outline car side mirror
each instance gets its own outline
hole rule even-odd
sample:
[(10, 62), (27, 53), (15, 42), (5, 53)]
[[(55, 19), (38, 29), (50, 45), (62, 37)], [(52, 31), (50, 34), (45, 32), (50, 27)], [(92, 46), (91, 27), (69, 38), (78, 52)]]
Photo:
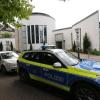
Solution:
[(52, 65), (57, 68), (61, 68), (61, 66), (62, 66), (60, 62), (57, 62)]

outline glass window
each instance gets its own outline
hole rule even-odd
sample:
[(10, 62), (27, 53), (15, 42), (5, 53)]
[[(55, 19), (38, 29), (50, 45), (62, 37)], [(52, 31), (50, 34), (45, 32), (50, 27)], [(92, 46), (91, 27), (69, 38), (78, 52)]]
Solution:
[(10, 41), (6, 41), (6, 49), (7, 51), (11, 50)]
[(24, 24), (22, 27), (22, 32), (25, 33), (26, 33), (26, 26)]
[(25, 53), (23, 56), (24, 59), (29, 60), (30, 60), (31, 54), (32, 53)]
[(39, 26), (39, 30), (40, 36), (40, 43), (43, 43), (43, 26), (41, 26), (43, 25)]
[(37, 25), (35, 25), (36, 35), (36, 43), (39, 43), (39, 26)]
[(32, 43), (35, 43), (35, 39), (34, 32), (34, 25), (31, 25), (31, 29), (32, 39)]
[(45, 24), (44, 29), (44, 40), (46, 44), (47, 42), (47, 26)]
[(12, 53), (10, 52), (6, 52), (8, 53), (1, 53), (2, 59), (9, 59), (13, 57)]
[(31, 42), (30, 38), (31, 40), (30, 35), (30, 26), (27, 26), (27, 30), (28, 38), (28, 44), (32, 43)]
[(56, 62), (60, 62), (55, 56), (49, 53), (44, 53), (46, 52), (42, 53), (40, 58), (40, 62), (44, 64), (52, 65)]
[(68, 52), (66, 52), (62, 50), (60, 51), (58, 51), (57, 54), (66, 64), (67, 65), (75, 65), (79, 63), (79, 60), (71, 54)]

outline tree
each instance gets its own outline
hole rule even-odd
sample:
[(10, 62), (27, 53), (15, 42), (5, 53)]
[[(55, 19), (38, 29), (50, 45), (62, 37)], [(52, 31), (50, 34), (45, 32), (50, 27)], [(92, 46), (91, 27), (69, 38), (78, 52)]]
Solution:
[(11, 51), (13, 51), (13, 46), (12, 41), (10, 47), (11, 45)]
[(88, 36), (87, 37), (87, 33), (85, 33), (85, 36), (83, 38), (83, 49), (84, 53), (88, 53), (88, 51), (89, 51), (91, 47), (91, 43)]
[(5, 32), (3, 35), (4, 38), (11, 38), (12, 34), (8, 32)]
[(6, 27), (9, 25), (7, 24), (11, 24), (16, 26), (19, 25), (19, 24), (18, 20), (22, 20), (23, 18), (28, 19), (29, 15), (31, 15), (32, 11), (32, 7), (33, 9), (32, 4), (31, 6), (28, 0), (0, 0), (0, 22)]
[(76, 51), (76, 47), (75, 40), (72, 48), (74, 52)]
[(0, 51), (3, 51), (3, 45), (1, 41), (0, 44)]

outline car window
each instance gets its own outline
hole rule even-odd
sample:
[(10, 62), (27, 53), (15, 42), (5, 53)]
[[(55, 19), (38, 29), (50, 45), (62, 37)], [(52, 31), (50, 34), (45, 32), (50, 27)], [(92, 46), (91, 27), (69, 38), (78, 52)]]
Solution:
[(53, 54), (49, 53), (43, 52), (40, 57), (40, 62), (45, 64), (52, 65), (56, 62), (60, 62), (59, 61)]
[(27, 60), (32, 61), (39, 62), (39, 54), (36, 52), (31, 52), (24, 54), (23, 58)]
[(31, 56), (31, 53), (25, 53), (23, 56), (24, 59), (29, 60), (30, 60)]
[(11, 59), (9, 58), (13, 57), (12, 53), (10, 52), (6, 52), (8, 53), (1, 53), (2, 59)]
[(31, 61), (39, 62), (40, 58), (40, 55), (37, 51), (37, 53), (32, 53), (31, 56)]
[(55, 53), (67, 64), (65, 65), (71, 65), (71, 66), (75, 65), (79, 63), (79, 60), (71, 54), (62, 50)]

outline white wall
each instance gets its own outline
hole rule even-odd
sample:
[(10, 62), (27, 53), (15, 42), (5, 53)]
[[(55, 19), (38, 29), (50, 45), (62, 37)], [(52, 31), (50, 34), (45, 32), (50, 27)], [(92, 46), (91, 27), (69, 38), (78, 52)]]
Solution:
[[(22, 20), (20, 23), (23, 25), (46, 25), (47, 27), (47, 43), (50, 44), (54, 44), (55, 39), (54, 38), (54, 34), (53, 36), (52, 30), (56, 29), (55, 28), (55, 20), (52, 18), (48, 16), (38, 15), (34, 15), (34, 14), (28, 18), (30, 19), (28, 20)], [(20, 50), (24, 49), (22, 47), (23, 43), (22, 45), (22, 40), (23, 38), (21, 33), (20, 35), (21, 31), (21, 28), (19, 31), (19, 36), (20, 34), (19, 39), (20, 37), (19, 43), (20, 41), (19, 45), (20, 43), (19, 47), (20, 45)], [(36, 49), (40, 48), (41, 44), (33, 44), (33, 48)], [(30, 44), (27, 44), (27, 48), (28, 50), (30, 46), (28, 45)]]
[[(73, 42), (76, 41), (76, 34), (75, 29), (80, 28), (81, 28), (81, 47), (83, 50), (83, 38), (85, 34), (86, 33), (87, 33), (90, 39), (92, 45), (92, 49), (95, 49), (95, 47), (98, 51), (100, 48), (100, 41), (99, 37), (100, 39), (99, 32), (99, 12), (97, 11), (95, 12), (82, 20), (73, 25), (71, 26), (73, 27), (66, 28), (55, 30), (54, 31), (55, 27), (55, 20), (52, 18), (48, 16), (38, 15), (34, 15), (30, 16), (29, 20), (23, 20), (20, 22), (24, 25), (47, 25), (47, 43), (50, 44), (55, 44), (53, 45), (57, 44), (55, 42), (55, 35), (58, 34), (62, 34), (63, 36), (63, 40), (65, 40), (65, 49), (67, 50), (72, 49), (72, 40)], [(22, 34), (22, 30), (19, 30), (19, 37), (18, 41), (19, 39), (18, 43), (19, 41), (20, 50), (23, 50), (22, 45), (23, 47), (23, 43), (22, 39), (23, 39), (21, 32)], [(42, 44), (40, 43), (38, 44), (33, 44), (33, 48), (37, 49), (41, 47)], [(28, 43), (27, 45), (27, 49), (29, 49), (30, 45)], [(73, 38), (71, 41), (71, 34), (72, 33)], [(26, 36), (27, 38), (27, 33)]]
[[(65, 29), (58, 29), (58, 30), (54, 30), (53, 33), (55, 36), (56, 34), (62, 34), (63, 35), (63, 40), (65, 40), (65, 48), (64, 48), (65, 50), (70, 50), (72, 48), (72, 43), (71, 43), (71, 32), (72, 32), (71, 26), (70, 28), (65, 28)], [(56, 40), (56, 39), (55, 39)], [(56, 41), (55, 42), (56, 42)]]
[(90, 16), (77, 24), (72, 26), (72, 31), (74, 40), (76, 41), (76, 36), (75, 29), (77, 28), (81, 28), (81, 41), (82, 39), (81, 44), (83, 50), (83, 38), (86, 32), (89, 37), (92, 45), (92, 49), (93, 49), (97, 48), (95, 49), (99, 50), (99, 12), (96, 12), (94, 13)]
[(6, 41), (9, 41), (10, 45), (12, 41), (13, 44), (13, 48), (16, 48), (15, 42), (15, 38), (4, 38), (0, 39), (0, 42), (2, 42), (3, 46), (3, 48), (4, 52), (6, 49)]
[[(73, 41), (77, 41), (75, 29), (80, 28), (81, 30), (81, 49), (83, 49), (83, 38), (86, 32), (89, 37), (92, 45), (92, 49), (95, 49), (100, 50), (100, 41), (99, 37), (100, 39), (99, 33), (100, 35), (99, 28), (99, 12), (97, 11), (93, 13), (87, 17), (73, 25), (72, 26), (71, 28), (66, 28), (55, 30), (53, 31), (54, 37), (56, 33), (57, 34), (62, 33), (63, 35), (63, 40), (65, 40), (65, 49), (68, 50), (72, 48), (72, 41), (75, 42)], [(71, 32), (72, 34), (73, 39), (71, 41)]]

